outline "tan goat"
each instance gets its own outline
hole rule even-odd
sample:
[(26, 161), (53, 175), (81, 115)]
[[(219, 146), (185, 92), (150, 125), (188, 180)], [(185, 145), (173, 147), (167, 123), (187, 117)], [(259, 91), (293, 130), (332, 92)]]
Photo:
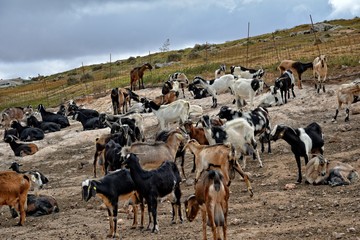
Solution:
[(280, 70), (280, 74), (281, 74), (288, 69), (290, 69), (294, 75), (296, 73), (298, 76), (298, 85), (299, 89), (302, 89), (301, 81), (301, 77), (302, 73), (306, 71), (309, 68), (313, 68), (313, 64), (312, 62), (306, 63), (302, 63), (298, 61), (288, 60), (284, 60), (279, 64), (278, 69)]
[(247, 186), (250, 196), (253, 196), (252, 188), (249, 179), (248, 175), (243, 171), (239, 163), (235, 159), (235, 151), (231, 144), (202, 145), (201, 145), (194, 139), (190, 139), (184, 147), (184, 149), (189, 149), (195, 156), (196, 174), (195, 178), (195, 182), (198, 180), (202, 171), (207, 169), (211, 166), (216, 166), (220, 168), (226, 184), (228, 186), (230, 185), (232, 176), (235, 170), (239, 173), (244, 180)]
[(204, 171), (201, 176), (195, 187), (195, 195), (191, 195), (185, 202), (186, 217), (191, 223), (195, 218), (199, 210), (201, 209), (202, 217), (202, 221), (203, 239), (207, 239), (206, 226), (206, 222), (211, 227), (213, 238), (215, 240), (221, 239), (220, 234), (220, 229), (222, 226), (223, 235), (223, 239), (226, 240), (227, 225), (228, 204), (229, 196), (229, 188), (227, 187), (222, 174), (221, 175), (221, 171), (213, 170), (208, 171)]
[(315, 80), (315, 88), (316, 88), (318, 93), (319, 93), (321, 88), (323, 89), (323, 92), (325, 92), (325, 84), (324, 86), (327, 76), (328, 69), (327, 64), (327, 59), (326, 55), (321, 55), (317, 57), (316, 57), (313, 62), (313, 73)]
[(358, 180), (359, 179), (359, 175), (356, 170), (348, 164), (342, 162), (336, 161), (330, 161), (324, 158), (323, 155), (318, 155), (310, 160), (306, 166), (306, 181), (311, 184), (317, 185), (326, 184), (333, 186), (349, 185), (349, 184)]

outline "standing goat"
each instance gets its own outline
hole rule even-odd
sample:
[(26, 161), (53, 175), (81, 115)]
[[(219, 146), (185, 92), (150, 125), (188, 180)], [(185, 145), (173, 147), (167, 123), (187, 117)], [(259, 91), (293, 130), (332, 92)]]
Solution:
[(351, 104), (360, 101), (360, 79), (357, 79), (351, 83), (347, 84), (341, 84), (337, 91), (337, 95), (338, 107), (336, 108), (336, 112), (334, 118), (333, 116), (332, 122), (336, 122), (336, 119), (342, 104), (346, 104), (346, 113), (345, 122), (349, 121), (349, 117), (350, 107)]
[(139, 160), (135, 154), (129, 153), (131, 154), (127, 154), (124, 162), (126, 167), (130, 169), (131, 178), (132, 178), (139, 193), (141, 203), (143, 203), (143, 199), (144, 197), (148, 205), (149, 223), (147, 229), (150, 229), (151, 219), (152, 218), (154, 223), (152, 231), (157, 233), (159, 230), (157, 219), (157, 209), (158, 199), (172, 193), (174, 198), (171, 200), (173, 211), (172, 223), (175, 224), (178, 216), (181, 222), (183, 221), (181, 215), (181, 205), (180, 201), (181, 195), (180, 185), (181, 179), (179, 171), (175, 163), (174, 162), (166, 161), (158, 168), (154, 170), (148, 171), (143, 170), (140, 165)]
[(284, 139), (287, 143), (291, 145), (291, 151), (294, 153), (298, 169), (298, 176), (297, 183), (302, 183), (301, 164), (300, 157), (304, 157), (305, 161), (305, 165), (308, 164), (309, 154), (319, 153), (323, 154), (323, 150), (324, 142), (321, 126), (314, 121), (305, 128), (299, 128), (295, 129), (291, 127), (283, 125), (276, 125), (271, 132), (270, 139), (275, 141), (279, 139)]
[(225, 75), (226, 71), (226, 66), (225, 64), (221, 64), (219, 69), (216, 69), (215, 72), (215, 79), (219, 78), (224, 75)]
[(184, 99), (185, 97), (185, 93), (184, 89), (187, 84), (188, 86), (188, 79), (184, 73), (180, 72), (176, 72), (174, 73), (169, 75), (169, 79), (165, 82), (162, 88), (162, 94), (166, 94), (171, 91), (169, 90), (179, 91), (179, 87), (181, 87)]
[(321, 55), (317, 57), (316, 57), (313, 62), (313, 73), (315, 80), (315, 88), (317, 89), (317, 93), (319, 93), (322, 86), (323, 92), (325, 92), (325, 83), (327, 75), (328, 70), (327, 63), (327, 59), (326, 55)]
[(283, 72), (289, 69), (294, 73), (296, 73), (298, 76), (299, 82), (298, 80), (298, 85), (299, 89), (302, 89), (301, 78), (301, 76), (307, 69), (312, 68), (313, 68), (313, 64), (312, 62), (306, 63), (302, 63), (298, 61), (288, 60), (283, 60), (279, 65), (277, 68), (280, 70), (280, 74), (283, 74)]
[(286, 105), (287, 102), (287, 98), (290, 98), (290, 89), (292, 92), (292, 94), (295, 99), (295, 96), (294, 89), (295, 79), (291, 70), (286, 70), (280, 77), (275, 80), (275, 84), (274, 85), (276, 90), (280, 90), (282, 102), (283, 100)]
[(227, 238), (227, 217), (228, 211), (229, 189), (225, 184), (223, 176), (219, 171), (215, 170), (211, 170), (209, 171), (204, 171), (201, 176), (200, 180), (196, 183), (195, 188), (195, 194), (188, 197), (188, 198), (185, 202), (186, 215), (187, 219), (191, 222), (195, 219), (199, 210), (201, 209), (202, 217), (202, 221), (203, 239), (206, 240), (207, 238), (206, 227), (207, 223), (211, 228), (214, 240), (218, 240), (221, 239), (220, 234), (220, 227), (222, 227), (223, 235), (223, 239), (226, 240)]
[(246, 103), (244, 99), (244, 98), (249, 97), (250, 99), (250, 103), (251, 107), (254, 107), (253, 101), (256, 94), (259, 92), (263, 91), (264, 81), (259, 79), (244, 79), (242, 78), (235, 81), (231, 88), (232, 91), (235, 96), (234, 104), (236, 100), (237, 108), (240, 109), (247, 104)]

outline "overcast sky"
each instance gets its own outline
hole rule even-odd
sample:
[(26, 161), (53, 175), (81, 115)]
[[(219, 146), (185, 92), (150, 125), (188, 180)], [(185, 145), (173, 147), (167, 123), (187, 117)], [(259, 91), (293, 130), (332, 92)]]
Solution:
[(131, 56), (142, 56), (159, 51), (166, 39), (170, 39), (170, 49), (174, 50), (205, 43), (222, 43), (226, 41), (244, 38), (247, 36), (247, 26), (250, 21), (250, 35), (254, 36), (300, 25), (310, 23), (309, 15), (311, 14), (314, 22), (340, 18), (351, 19), (360, 15), (360, 0), (0, 0), (0, 79), (6, 79), (20, 77), (27, 79), (39, 75), (48, 75), (64, 71), (85, 65), (108, 62), (110, 52), (113, 60), (126, 59)]

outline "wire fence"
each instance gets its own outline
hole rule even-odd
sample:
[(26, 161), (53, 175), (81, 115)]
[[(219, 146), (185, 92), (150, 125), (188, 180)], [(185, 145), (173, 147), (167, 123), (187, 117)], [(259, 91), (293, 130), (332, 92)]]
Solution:
[[(194, 50), (185, 55), (179, 50), (182, 60), (166, 67), (156, 69), (144, 75), (144, 82), (148, 87), (150, 82), (155, 85), (165, 81), (167, 76), (175, 71), (182, 71), (191, 76), (202, 74), (213, 78), (214, 71), (221, 64), (226, 64), (226, 66), (239, 65), (251, 68), (264, 68), (266, 72), (265, 80), (271, 82), (278, 74), (276, 67), (282, 59), (291, 59), (304, 62), (311, 62), (319, 53), (328, 55), (329, 70), (333, 66), (354, 66), (359, 65), (360, 49), (360, 33), (355, 32), (349, 33), (345, 31), (330, 37), (330, 34), (322, 34), (322, 44), (314, 44), (314, 37), (310, 34), (299, 36), (294, 41), (289, 37), (278, 37), (273, 34), (267, 38), (258, 38), (247, 41), (248, 39), (229, 42), (222, 45), (203, 44), (198, 51)], [(77, 99), (88, 95), (103, 96), (112, 88), (116, 86), (129, 86), (129, 65), (123, 68), (120, 60), (109, 64), (102, 64), (101, 69), (89, 68), (85, 71), (84, 67), (74, 70), (74, 74), (81, 75), (90, 70), (95, 77), (73, 84), (69, 84), (70, 77), (59, 76), (56, 80), (38, 80), (40, 84), (23, 86), (21, 91), (14, 89), (0, 89), (0, 110), (13, 106), (24, 106), (31, 105), (35, 106), (40, 103), (46, 106), (57, 106), (69, 99)], [(157, 61), (156, 54), (150, 54), (140, 60), (150, 62), (153, 66)], [(135, 61), (131, 67), (137, 66), (139, 62)], [(101, 77), (100, 70), (103, 75), (105, 71), (106, 76)]]

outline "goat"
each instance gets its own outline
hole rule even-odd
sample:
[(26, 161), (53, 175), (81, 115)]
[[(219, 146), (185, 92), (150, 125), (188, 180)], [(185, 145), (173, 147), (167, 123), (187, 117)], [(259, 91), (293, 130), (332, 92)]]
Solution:
[(195, 188), (195, 194), (188, 197), (184, 204), (185, 205), (186, 215), (187, 219), (191, 222), (195, 219), (200, 208), (201, 209), (202, 217), (202, 221), (203, 239), (206, 240), (207, 238), (206, 227), (207, 223), (211, 228), (214, 240), (220, 239), (220, 227), (222, 226), (223, 235), (223, 239), (226, 240), (227, 238), (227, 217), (228, 211), (229, 189), (224, 182), (223, 176), (220, 171), (214, 170), (204, 171), (201, 176), (200, 180), (196, 183)]
[(317, 89), (317, 93), (319, 93), (322, 86), (323, 92), (325, 92), (325, 83), (327, 75), (328, 70), (327, 63), (327, 59), (326, 55), (321, 55), (317, 57), (316, 57), (313, 62), (313, 75), (316, 80), (317, 77), (317, 83), (315, 79), (315, 88)]
[[(243, 155), (254, 155), (254, 151), (261, 167), (263, 166), (260, 157), (258, 150), (256, 149), (257, 145), (254, 135), (254, 127), (250, 125), (248, 121), (242, 118), (237, 118), (233, 120), (227, 122), (222, 126), (212, 126), (209, 119), (209, 116), (205, 115), (202, 118), (202, 123), (204, 127), (206, 136), (211, 146), (212, 144), (219, 143), (231, 143), (235, 147), (236, 153), (241, 159)], [(246, 158), (244, 158), (244, 164), (243, 168), (247, 167), (246, 166)]]
[(206, 80), (198, 76), (194, 77), (193, 83), (194, 85), (198, 85), (202, 87), (207, 90), (207, 91), (212, 97), (213, 103), (212, 108), (216, 108), (217, 104), (217, 100), (216, 95), (231, 91), (231, 86), (234, 84), (235, 80), (234, 76), (230, 74), (226, 74), (228, 75), (224, 75), (219, 78), (209, 81)]
[(108, 172), (109, 171), (114, 171), (121, 168), (121, 151), (122, 147), (117, 143), (114, 140), (110, 139), (108, 143), (107, 142), (104, 151), (104, 164), (105, 176)]
[(219, 78), (224, 75), (225, 75), (226, 71), (226, 66), (225, 64), (221, 64), (219, 69), (216, 69), (215, 72), (215, 79)]
[(199, 119), (203, 114), (203, 108), (201, 106), (197, 105), (190, 105), (189, 112), (189, 119), (191, 120), (198, 121)]
[(275, 106), (283, 105), (283, 102), (280, 93), (275, 86), (270, 86), (270, 91), (263, 95), (258, 106), (259, 107), (267, 108)]
[[(175, 157), (175, 161), (173, 162), (176, 162), (176, 159), (180, 157), (181, 157), (181, 163), (182, 173), (185, 179), (186, 177), (184, 168), (185, 156), (186, 151), (183, 149), (184, 145), (185, 144), (181, 141), (176, 153)], [(159, 132), (158, 132), (155, 137), (155, 141), (160, 141), (167, 142), (168, 139), (171, 135), (171, 130), (164, 130)]]
[(112, 88), (110, 96), (111, 96), (113, 111), (115, 115), (120, 113), (125, 114), (128, 110), (128, 104), (126, 104), (130, 102), (130, 97), (127, 90), (123, 88)]
[(156, 104), (152, 101), (145, 100), (145, 106), (151, 108), (153, 112), (157, 118), (159, 122), (161, 130), (164, 130), (167, 126), (168, 128), (169, 123), (180, 122), (180, 124), (185, 122), (189, 117), (190, 103), (187, 101), (180, 99), (167, 105), (162, 105), (160, 106)]
[(33, 127), (41, 129), (44, 133), (47, 132), (53, 132), (60, 131), (61, 127), (60, 124), (59, 124), (52, 122), (48, 122), (38, 121), (38, 119), (34, 116), (29, 116), (27, 119), (27, 125)]
[(145, 169), (153, 169), (157, 168), (165, 161), (175, 161), (177, 151), (178, 151), (179, 147), (184, 139), (179, 128), (168, 132), (168, 136), (166, 142), (156, 142), (152, 143), (148, 142), (137, 142), (133, 143), (130, 147), (122, 147), (122, 156), (126, 156), (129, 153), (133, 153), (137, 154), (141, 165)]
[(153, 102), (157, 104), (158, 105), (164, 105), (169, 104), (177, 100), (179, 95), (179, 92), (174, 90), (170, 90), (168, 93), (164, 94), (161, 95), (154, 98)]
[(99, 117), (99, 112), (95, 110), (91, 109), (80, 108), (79, 105), (78, 107), (74, 101), (70, 101), (68, 105), (68, 116), (74, 115), (77, 113), (75, 112), (80, 112), (90, 118), (91, 117)]
[(285, 140), (291, 147), (291, 151), (294, 153), (298, 169), (298, 176), (297, 183), (302, 183), (301, 164), (300, 157), (304, 157), (305, 161), (305, 166), (308, 162), (310, 152), (312, 154), (319, 153), (323, 154), (324, 141), (321, 127), (318, 123), (314, 122), (303, 128), (299, 128), (295, 129), (291, 127), (283, 125), (276, 125), (273, 129), (270, 135), (270, 140), (277, 141), (275, 140), (281, 139)]
[(350, 107), (351, 104), (360, 101), (360, 79), (357, 79), (352, 82), (348, 84), (341, 84), (337, 91), (337, 98), (338, 106), (337, 106), (335, 115), (332, 120), (332, 122), (336, 122), (336, 119), (340, 109), (343, 103), (347, 105), (346, 108), (346, 113), (345, 122), (349, 121), (349, 117)]
[[(192, 121), (188, 120), (190, 121), (186, 121), (183, 125), (184, 128), (186, 133), (189, 135), (190, 139), (194, 139), (198, 141), (201, 145), (209, 145), (209, 143), (205, 135), (204, 129), (202, 128), (196, 127), (194, 126)], [(191, 171), (192, 173), (195, 172), (195, 156), (194, 154), (193, 163), (193, 167)]]
[(99, 117), (93, 117), (86, 115), (79, 111), (76, 111), (74, 117), (73, 115), (73, 119), (78, 121), (81, 122), (84, 131), (87, 130), (91, 130), (104, 128), (105, 127), (101, 122), (99, 119)]
[(36, 144), (32, 143), (17, 143), (15, 140), (14, 136), (10, 135), (8, 135), (4, 137), (4, 141), (7, 143), (9, 143), (11, 148), (16, 156), (22, 157), (27, 155), (31, 155), (35, 154), (38, 150), (38, 146)]
[(57, 114), (65, 116), (67, 115), (66, 112), (67, 112), (66, 108), (64, 104), (61, 104), (59, 107), (59, 111), (58, 109)]
[(261, 68), (257, 70), (255, 69), (250, 69), (245, 67), (239, 66), (231, 66), (230, 68), (231, 74), (232, 74), (240, 78), (250, 79), (257, 78), (259, 78), (258, 79), (263, 77), (265, 73), (265, 71)]
[[(57, 202), (55, 198), (51, 196), (45, 195), (39, 195), (39, 196), (32, 194), (28, 194), (27, 197), (27, 203), (26, 216), (31, 216), (36, 217), (46, 215), (48, 215), (52, 213), (58, 213), (60, 210)], [(17, 218), (18, 214), (12, 207), (11, 209), (11, 213), (13, 218)]]
[[(114, 238), (119, 235), (116, 233), (117, 229), (117, 225), (118, 203), (119, 200), (127, 200), (131, 198), (136, 201), (133, 201), (134, 205), (134, 218), (132, 228), (135, 228), (137, 225), (137, 208), (135, 204), (137, 203), (136, 192), (136, 187), (132, 178), (128, 170), (122, 169), (123, 170), (118, 170), (111, 173), (98, 180), (92, 180), (88, 179), (82, 182), (82, 199), (87, 202), (91, 198), (97, 196), (102, 199), (103, 202), (106, 206), (108, 211), (110, 228), (109, 232), (107, 236)], [(141, 209), (141, 227), (143, 227), (143, 216), (144, 212), (143, 211), (144, 208), (142, 204)]]
[(280, 91), (281, 95), (281, 99), (284, 100), (285, 104), (287, 103), (287, 98), (290, 98), (290, 90), (292, 90), (292, 94), (295, 99), (294, 86), (295, 80), (291, 70), (286, 70), (280, 77), (275, 80), (275, 89), (281, 90)]
[(151, 219), (151, 215), (154, 223), (152, 230), (152, 232), (158, 232), (159, 230), (157, 219), (157, 204), (158, 198), (163, 197), (171, 193), (174, 198), (171, 201), (173, 211), (172, 224), (176, 223), (178, 216), (182, 224), (181, 205), (180, 201), (181, 197), (181, 192), (180, 185), (181, 179), (179, 171), (175, 163), (170, 161), (165, 161), (158, 169), (147, 171), (141, 168), (138, 157), (134, 153), (127, 154), (124, 162), (126, 167), (130, 169), (130, 174), (135, 184), (137, 192), (139, 192), (141, 204), (144, 197), (148, 206), (149, 223), (147, 229), (150, 229)]
[(277, 68), (280, 72), (280, 74), (283, 74), (283, 72), (289, 69), (293, 72), (291, 73), (296, 73), (298, 76), (298, 88), (301, 89), (302, 89), (301, 81), (301, 77), (304, 72), (308, 69), (310, 68), (313, 69), (313, 63), (311, 62), (307, 63), (303, 63), (298, 61), (288, 60), (284, 60), (283, 59)]
[[(249, 112), (245, 112), (232, 110), (232, 109), (227, 106), (222, 106), (218, 114), (216, 115), (220, 117), (220, 118), (224, 118), (228, 121), (232, 120), (236, 118), (243, 118), (247, 120), (254, 128), (254, 132), (255, 136), (262, 136), (266, 138), (268, 140), (270, 135), (271, 130), (270, 121), (270, 117), (266, 108), (258, 107), (253, 110)], [(268, 143), (268, 153), (271, 153), (271, 146), (270, 141), (267, 141)], [(261, 142), (261, 151), (264, 152), (264, 142)]]
[[(153, 67), (148, 63), (146, 63), (142, 65), (143, 66), (133, 68), (130, 72), (130, 88), (132, 92), (134, 86), (134, 91), (136, 87), (136, 83), (138, 80), (139, 84), (139, 90), (141, 87), (144, 89), (143, 77), (145, 70), (149, 69), (151, 71)], [(140, 85), (141, 83), (141, 86)]]
[(42, 185), (41, 179), (37, 179), (34, 175), (30, 174), (20, 174), (16, 172), (12, 171), (0, 171), (0, 206), (7, 205), (15, 209), (20, 212), (20, 219), (17, 225), (19, 226), (23, 226), (25, 222), (26, 217), (27, 201), (27, 194), (31, 186), (31, 181), (41, 187)]
[(10, 107), (12, 108), (8, 108), (2, 111), (0, 116), (1, 118), (0, 125), (2, 125), (5, 127), (10, 127), (10, 125), (13, 120), (22, 121), (24, 118), (24, 108), (20, 107)]
[(38, 105), (38, 110), (41, 114), (42, 118), (42, 121), (47, 122), (54, 122), (58, 124), (60, 124), (61, 128), (64, 128), (70, 126), (69, 120), (68, 120), (66, 116), (61, 115), (46, 111), (44, 106), (41, 104)]
[(188, 89), (191, 94), (194, 98), (195, 99), (200, 99), (205, 98), (211, 96), (208, 92), (207, 89), (200, 87), (192, 83), (188, 85)]
[(236, 100), (237, 108), (240, 109), (247, 104), (243, 98), (246, 97), (250, 97), (250, 103), (251, 107), (254, 107), (253, 100), (256, 94), (259, 92), (263, 91), (263, 89), (264, 81), (259, 79), (243, 79), (243, 78), (236, 80), (231, 87), (230, 87), (235, 97), (233, 104)]
[(185, 93), (184, 89), (185, 85), (188, 85), (188, 79), (184, 73), (180, 72), (176, 72), (172, 74), (170, 74), (168, 79), (164, 84), (162, 88), (162, 93), (163, 95), (167, 94), (171, 90), (178, 91), (179, 89), (179, 87), (181, 87), (184, 99), (185, 97)]
[(332, 186), (337, 186), (348, 185), (358, 180), (359, 179), (359, 175), (356, 170), (350, 165), (342, 162), (336, 161), (330, 161), (325, 159), (323, 155), (318, 155), (311, 159), (306, 166), (306, 182), (310, 184), (318, 185), (323, 184), (328, 184)]
[(40, 140), (44, 138), (44, 131), (38, 128), (28, 127), (23, 127), (18, 121), (14, 120), (11, 125), (11, 127), (17, 130), (19, 137), (21, 141), (29, 141)]
[(194, 139), (190, 139), (184, 147), (184, 149), (188, 149), (195, 155), (196, 169), (195, 182), (197, 182), (199, 178), (202, 171), (208, 169), (210, 165), (219, 166), (227, 186), (230, 186), (231, 180), (230, 175), (236, 170), (241, 176), (244, 180), (247, 186), (250, 196), (253, 196), (252, 188), (249, 179), (248, 175), (243, 171), (241, 167), (238, 163), (235, 158), (235, 151), (231, 144), (202, 145), (201, 145)]

